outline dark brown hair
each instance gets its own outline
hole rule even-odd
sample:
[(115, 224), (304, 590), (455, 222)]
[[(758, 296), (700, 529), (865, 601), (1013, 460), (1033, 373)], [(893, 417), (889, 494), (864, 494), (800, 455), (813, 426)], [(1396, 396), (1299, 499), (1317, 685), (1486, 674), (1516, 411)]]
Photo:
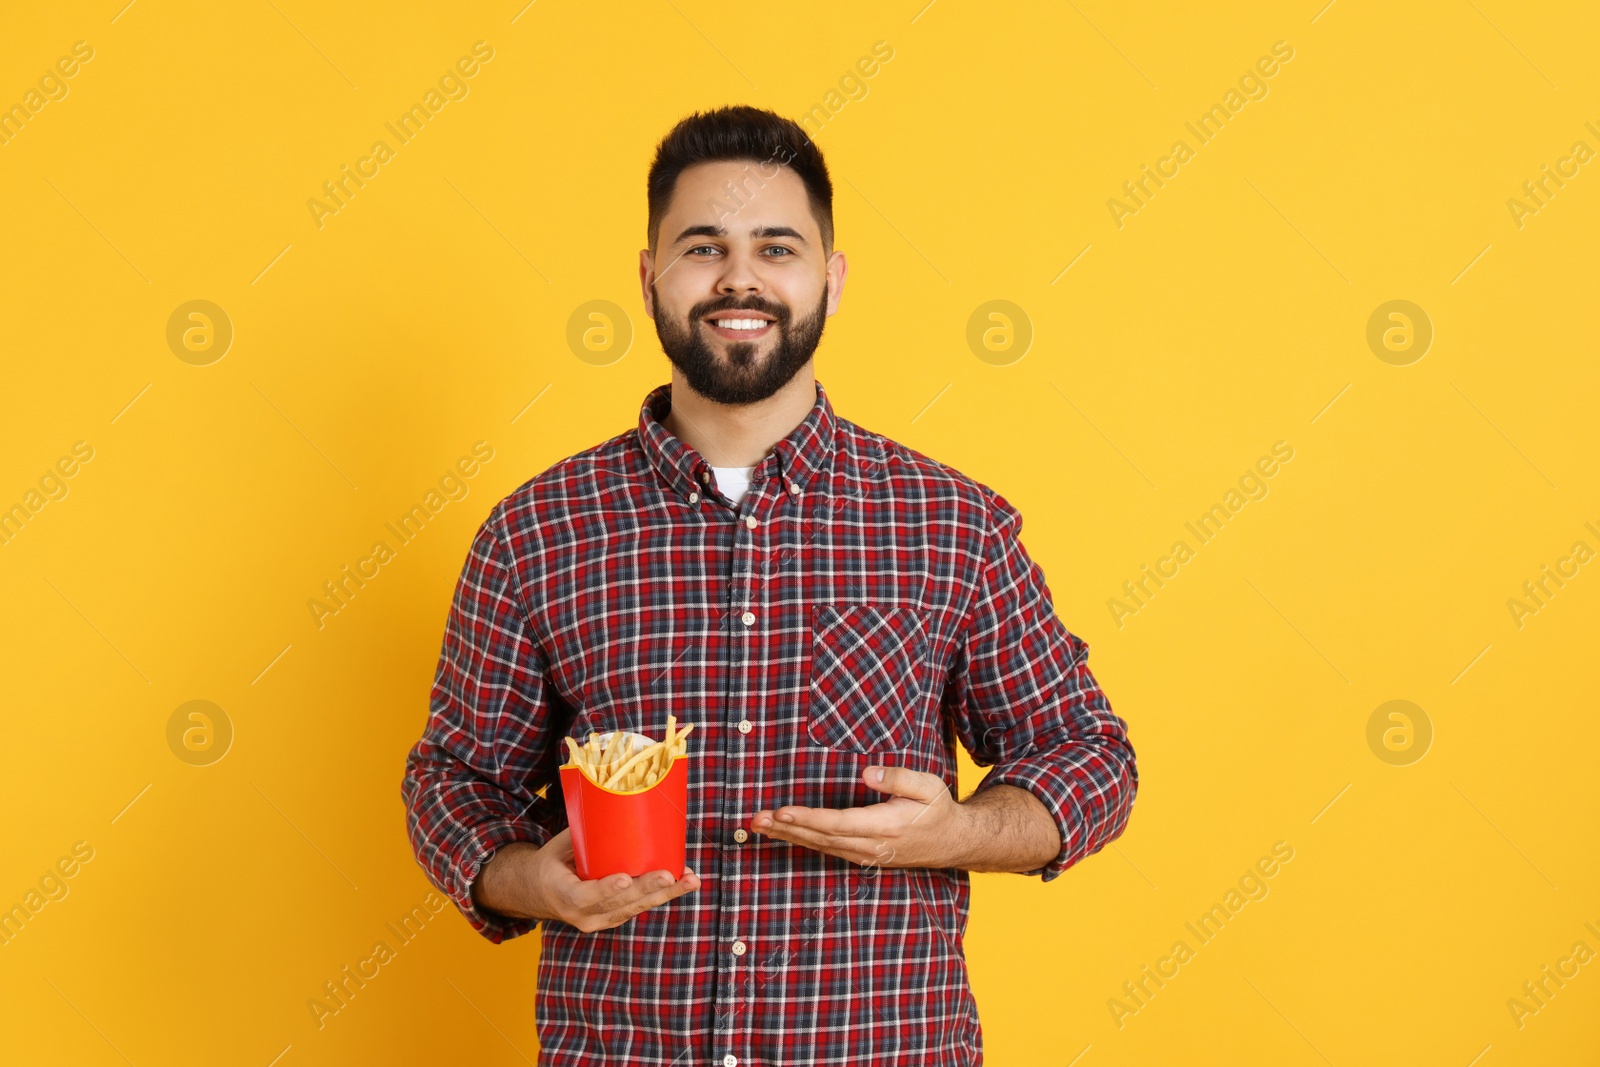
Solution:
[(832, 186), (822, 154), (800, 125), (770, 111), (747, 106), (729, 106), (706, 112), (697, 112), (680, 121), (659, 143), (648, 177), (648, 244), (653, 253), (656, 249), (660, 224), (669, 207), (679, 174), (690, 165), (713, 161), (745, 161), (764, 166), (765, 177), (771, 178), (773, 165), (787, 166), (798, 175), (807, 189), (810, 208), (820, 230), (824, 254), (831, 253), (833, 245)]

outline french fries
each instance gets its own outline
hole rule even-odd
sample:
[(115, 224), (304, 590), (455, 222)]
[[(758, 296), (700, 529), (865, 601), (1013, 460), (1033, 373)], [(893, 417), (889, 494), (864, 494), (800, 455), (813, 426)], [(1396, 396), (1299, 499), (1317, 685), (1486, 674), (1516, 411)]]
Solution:
[(572, 737), (565, 738), (569, 754), (568, 766), (577, 766), (591, 781), (607, 789), (620, 792), (636, 791), (650, 788), (664, 776), (673, 760), (686, 755), (685, 737), (695, 728), (692, 723), (678, 730), (676, 716), (668, 714), (665, 737), (634, 749), (624, 731), (613, 731), (607, 735), (591, 732), (586, 743), (581, 745)]

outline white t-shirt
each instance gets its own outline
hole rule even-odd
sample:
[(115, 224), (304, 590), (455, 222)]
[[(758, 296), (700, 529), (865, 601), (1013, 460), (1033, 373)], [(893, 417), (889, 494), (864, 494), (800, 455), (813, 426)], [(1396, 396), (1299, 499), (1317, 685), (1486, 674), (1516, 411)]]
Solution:
[(755, 464), (748, 467), (712, 467), (719, 489), (736, 505), (741, 502), (749, 487), (751, 475), (755, 469)]

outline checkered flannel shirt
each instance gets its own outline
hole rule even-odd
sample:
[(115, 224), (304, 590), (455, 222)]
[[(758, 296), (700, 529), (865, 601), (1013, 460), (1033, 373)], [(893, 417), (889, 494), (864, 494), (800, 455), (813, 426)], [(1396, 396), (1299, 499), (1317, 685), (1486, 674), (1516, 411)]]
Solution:
[(485, 860), (509, 841), (544, 843), (567, 826), (557, 767), (566, 759), (563, 738), (620, 728), (659, 737), (669, 712), (697, 726), (688, 739), (688, 862), (703, 886), (599, 933), (544, 919), (535, 1008), (541, 1065), (965, 1065), (982, 1063), (982, 1038), (963, 953), (970, 893), (965, 869), (868, 867), (746, 830), (754, 812), (788, 804), (843, 809), (887, 800), (862, 782), (863, 767), (878, 762), (940, 774), (957, 798), (957, 742), (988, 772), (979, 789), (1006, 782), (1038, 796), (1060, 830), (1060, 853), (1030, 873), (1048, 882), (1122, 833), (1139, 783), (1125, 722), (1114, 714), (1086, 664), (1087, 646), (1057, 619), (1043, 573), (1020, 543), (1021, 514), (995, 491), (926, 456), (837, 416), (820, 382), (809, 415), (756, 465), (747, 495), (736, 505), (719, 491), (708, 460), (665, 429), (671, 385), (648, 394), (636, 427), (554, 465), (499, 502), (475, 535), (450, 606), (425, 733), (409, 754), (402, 789), (411, 841), (422, 868), (478, 931), (495, 943), (540, 927), (476, 907), (470, 889)]

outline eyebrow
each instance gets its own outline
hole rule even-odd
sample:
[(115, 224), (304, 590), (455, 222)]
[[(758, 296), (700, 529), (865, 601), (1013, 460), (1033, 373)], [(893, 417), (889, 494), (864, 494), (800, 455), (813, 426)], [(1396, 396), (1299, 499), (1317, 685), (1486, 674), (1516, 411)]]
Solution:
[[(774, 238), (788, 238), (803, 244), (807, 243), (804, 237), (797, 230), (787, 226), (772, 226), (753, 227), (749, 234), (753, 239)], [(722, 238), (728, 236), (728, 231), (725, 227), (704, 224), (689, 227), (682, 231), (673, 243), (673, 247), (692, 237), (705, 236)]]

